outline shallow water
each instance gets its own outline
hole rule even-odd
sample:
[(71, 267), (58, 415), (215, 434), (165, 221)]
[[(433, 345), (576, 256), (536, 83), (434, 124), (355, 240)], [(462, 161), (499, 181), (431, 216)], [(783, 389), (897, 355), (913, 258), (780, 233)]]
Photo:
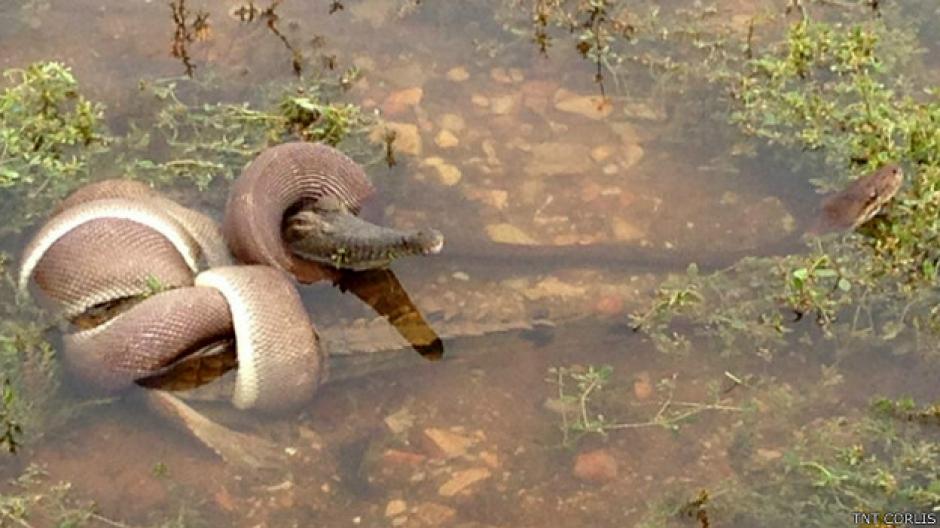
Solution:
[[(674, 95), (649, 81), (618, 90), (610, 80), (611, 107), (598, 110), (594, 66), (561, 40), (543, 56), (527, 35), (516, 36), (500, 27), (489, 2), (419, 3), (367, 0), (330, 14), (328, 3), (283, 2), (277, 7), (279, 32), (304, 56), (304, 76), (323, 65), (320, 55), (333, 55), (338, 69), (358, 64), (364, 76), (344, 98), (414, 130), (421, 145), (398, 149), (396, 166), (372, 165), (368, 171), (384, 196), (386, 222), (394, 225), (433, 224), (467, 253), (493, 239), (544, 244), (611, 243), (641, 251), (674, 251), (674, 266), (541, 265), (507, 256), (475, 260), (448, 257), (404, 260), (392, 266), (410, 296), (445, 343), (444, 361), (428, 362), (405, 350), (372, 375), (354, 373), (325, 387), (304, 411), (282, 417), (242, 417), (240, 425), (272, 440), (285, 454), (283, 468), (253, 472), (228, 463), (134, 399), (100, 406), (5, 462), (0, 477), (14, 476), (30, 461), (44, 465), (52, 480), (69, 481), (77, 498), (96, 501), (100, 515), (136, 527), (180, 517), (184, 526), (630, 526), (670, 492), (687, 497), (735, 475), (734, 431), (740, 409), (705, 411), (675, 433), (656, 427), (624, 428), (565, 447), (550, 367), (611, 364), (615, 372), (602, 400), (620, 422), (642, 423), (652, 418), (665, 398), (703, 403), (716, 383), (728, 408), (750, 396), (725, 373), (761, 375), (797, 394), (817, 391), (841, 344), (811, 352), (796, 344), (776, 361), (729, 359), (697, 342), (689, 356), (665, 356), (629, 327), (627, 314), (645, 305), (663, 274), (721, 250), (767, 254), (796, 239), (812, 212), (815, 196), (805, 174), (792, 174), (771, 148), (751, 158), (732, 156), (736, 132), (714, 118), (724, 105), (708, 87)], [(147, 109), (139, 101), (138, 81), (181, 76), (186, 66), (169, 52), (174, 30), (169, 6), (163, 1), (53, 0), (0, 3), (0, 66), (5, 69), (52, 58), (70, 65), (88, 96), (105, 104), (111, 131), (122, 132)], [(196, 81), (211, 81), (211, 100), (259, 102), (258, 83), (294, 80), (289, 49), (262, 22), (243, 23), (230, 16), (232, 1), (188, 5), (209, 12), (210, 33), (187, 46)], [(776, 424), (757, 441), (770, 458), (779, 448), (771, 431), (800, 427), (819, 417), (864, 406), (873, 393), (872, 378), (881, 394), (933, 397), (934, 376), (912, 358), (891, 358), (883, 343), (853, 343), (863, 350), (841, 365), (841, 382), (805, 414), (764, 418)], [(310, 286), (302, 292), (312, 316), (330, 339), (343, 340), (342, 329), (382, 325), (359, 300), (328, 286)], [(191, 190), (174, 194), (218, 216), (228, 182), (218, 181), (207, 196)], [(605, 459), (597, 478), (580, 474), (575, 464), (600, 452)], [(418, 104), (400, 103), (416, 87), (422, 89)], [(655, 382), (674, 379), (674, 396)]]

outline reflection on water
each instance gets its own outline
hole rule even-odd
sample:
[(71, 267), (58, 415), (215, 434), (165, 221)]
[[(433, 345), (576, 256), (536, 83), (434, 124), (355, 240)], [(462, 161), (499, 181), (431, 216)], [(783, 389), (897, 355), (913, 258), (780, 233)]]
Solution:
[[(713, 118), (720, 106), (708, 88), (678, 94), (654, 87), (604, 84), (610, 99), (600, 99), (595, 78), (599, 62), (582, 58), (577, 49), (552, 45), (547, 53), (493, 19), (496, 3), (441, 3), (381, 0), (311, 4), (275, 1), (270, 6), (65, 0), (0, 6), (0, 66), (17, 68), (39, 59), (61, 59), (73, 68), (87, 95), (106, 104), (111, 129), (127, 131), (148, 108), (140, 104), (138, 80), (177, 77), (183, 68), (218, 101), (259, 101), (262, 82), (285, 82), (320, 70), (358, 68), (363, 76), (343, 97), (387, 120), (374, 146), (382, 158), (385, 138), (394, 133), (394, 165), (368, 168), (384, 199), (380, 212), (396, 227), (440, 226), (458, 256), (402, 261), (388, 270), (346, 275), (335, 285), (307, 286), (301, 293), (326, 345), (336, 352), (334, 382), (324, 386), (310, 405), (288, 416), (225, 416), (219, 421), (277, 450), (282, 467), (258, 474), (227, 463), (133, 398), (92, 408), (3, 465), (0, 476), (15, 477), (29, 461), (44, 464), (52, 480), (70, 480), (79, 499), (96, 501), (103, 516), (140, 526), (180, 517), (184, 526), (625, 526), (662, 501), (689, 502), (701, 490), (761, 469), (785, 456), (782, 432), (867, 403), (874, 375), (881, 390), (893, 394), (902, 388), (929, 400), (933, 378), (911, 358), (893, 358), (881, 345), (832, 343), (829, 349), (806, 352), (797, 343), (783, 360), (727, 359), (704, 343), (691, 343), (691, 356), (664, 356), (627, 327), (627, 314), (645, 305), (664, 268), (679, 269), (710, 254), (770, 253), (795, 241), (811, 211), (812, 191), (769, 153), (743, 159), (730, 154), (736, 147), (734, 133)], [(218, 214), (229, 182), (216, 181), (209, 192), (182, 199)], [(840, 373), (831, 370), (847, 345), (865, 349)], [(557, 245), (576, 257), (561, 265), (539, 266), (539, 259), (564, 259)], [(608, 256), (618, 250), (635, 257), (639, 265), (629, 267)], [(693, 409), (696, 419), (674, 430), (672, 419)], [(502, 252), (498, 244), (533, 248)], [(596, 365), (612, 365), (612, 372), (589, 370)]]

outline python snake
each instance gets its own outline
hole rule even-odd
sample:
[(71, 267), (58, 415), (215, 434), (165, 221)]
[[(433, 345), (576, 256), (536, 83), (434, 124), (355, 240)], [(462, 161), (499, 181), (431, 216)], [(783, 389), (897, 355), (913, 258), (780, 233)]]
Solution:
[[(104, 307), (113, 308), (89, 328), (81, 328), (63, 337), (63, 357), (70, 370), (79, 378), (103, 390), (116, 391), (162, 374), (195, 352), (234, 338), (238, 365), (232, 402), (236, 407), (276, 411), (293, 408), (309, 400), (325, 377), (325, 354), (292, 279), (305, 283), (338, 278), (341, 268), (377, 268), (400, 256), (439, 252), (444, 238), (435, 230), (400, 231), (374, 226), (354, 217), (375, 189), (360, 167), (348, 157), (325, 144), (287, 143), (267, 149), (251, 162), (232, 186), (221, 227), (206, 215), (177, 204), (142, 183), (128, 180), (107, 180), (84, 186), (67, 197), (24, 249), (18, 286), (26, 291), (32, 278), (40, 295), (70, 321), (86, 319)], [(307, 258), (297, 257), (282, 237), (286, 215), (297, 215), (307, 223), (318, 221), (316, 248), (303, 253)]]

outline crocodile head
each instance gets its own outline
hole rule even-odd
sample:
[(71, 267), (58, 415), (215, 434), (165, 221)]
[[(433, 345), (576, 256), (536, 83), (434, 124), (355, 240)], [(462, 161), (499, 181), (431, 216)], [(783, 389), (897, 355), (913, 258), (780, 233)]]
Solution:
[(301, 258), (342, 269), (362, 270), (386, 267), (392, 261), (403, 256), (436, 254), (441, 251), (444, 241), (443, 235), (435, 229), (402, 230), (379, 226), (358, 218), (335, 201), (327, 198), (316, 204), (315, 208), (307, 208), (292, 214), (285, 221), (283, 231), (284, 238), (293, 253)]

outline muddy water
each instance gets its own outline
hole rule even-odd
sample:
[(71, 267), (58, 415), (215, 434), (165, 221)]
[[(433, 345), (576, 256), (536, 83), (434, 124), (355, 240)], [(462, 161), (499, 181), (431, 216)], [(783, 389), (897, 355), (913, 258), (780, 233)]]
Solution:
[[(704, 413), (677, 435), (656, 427), (639, 427), (586, 437), (572, 447), (563, 447), (556, 385), (546, 381), (551, 367), (610, 364), (615, 372), (605, 401), (620, 413), (613, 421), (641, 423), (651, 418), (668, 392), (655, 382), (674, 378), (676, 401), (707, 401), (711, 384), (729, 388), (725, 370), (768, 375), (802, 392), (819, 377), (820, 364), (804, 358), (773, 364), (725, 361), (707, 349), (689, 358), (664, 357), (628, 328), (626, 314), (644, 304), (662, 276), (656, 268), (539, 270), (509, 257), (479, 267), (446, 258), (401, 262), (393, 268), (433, 327), (446, 330), (444, 362), (406, 361), (379, 373), (327, 385), (304, 412), (286, 417), (241, 419), (284, 450), (285, 464), (279, 469), (255, 473), (223, 462), (198, 442), (149, 413), (133, 398), (100, 409), (24, 451), (3, 473), (10, 476), (30, 461), (44, 465), (53, 480), (71, 481), (77, 497), (97, 502), (101, 515), (135, 526), (181, 517), (185, 526), (629, 526), (669, 489), (696, 490), (734, 475), (727, 429), (738, 419), (734, 410)], [(328, 3), (283, 2), (278, 8), (278, 30), (305, 58), (303, 69), (323, 68), (322, 56), (333, 56), (338, 68), (359, 65), (364, 77), (345, 97), (380, 114), (398, 131), (397, 166), (372, 168), (371, 175), (387, 197), (386, 222), (399, 225), (426, 223), (469, 240), (548, 244), (602, 243), (675, 250), (678, 266), (715, 247), (760, 252), (795, 234), (809, 211), (812, 190), (768, 159), (732, 159), (733, 133), (709, 117), (718, 108), (714, 92), (689, 93), (698, 103), (659, 97), (654, 85), (641, 85), (602, 104), (592, 65), (563, 42), (541, 55), (528, 38), (503, 31), (486, 2), (409, 7), (409, 2), (366, 0), (330, 14)], [(169, 6), (163, 1), (54, 0), (0, 3), (0, 68), (21, 67), (35, 60), (57, 59), (71, 66), (88, 96), (107, 105), (110, 128), (120, 133), (138, 115), (137, 82), (182, 75), (186, 65), (169, 54), (173, 25)], [(217, 99), (258, 101), (257, 83), (293, 79), (290, 50), (264, 23), (241, 23), (229, 14), (235, 2), (190, 3), (189, 8), (209, 11), (210, 32), (187, 47), (195, 79), (214, 82)], [(325, 329), (368, 325), (369, 310), (330, 287), (311, 287), (303, 293), (313, 316)], [(904, 366), (878, 359), (876, 349), (869, 364), (846, 370), (845, 391), (820, 405), (862, 405), (870, 395), (865, 379), (877, 372), (886, 388), (904, 378)], [(497, 322), (517, 328), (538, 319), (555, 325), (463, 338), (458, 336)], [(907, 380), (913, 391), (928, 387), (927, 380)], [(192, 201), (219, 208), (219, 200), (193, 197)]]

